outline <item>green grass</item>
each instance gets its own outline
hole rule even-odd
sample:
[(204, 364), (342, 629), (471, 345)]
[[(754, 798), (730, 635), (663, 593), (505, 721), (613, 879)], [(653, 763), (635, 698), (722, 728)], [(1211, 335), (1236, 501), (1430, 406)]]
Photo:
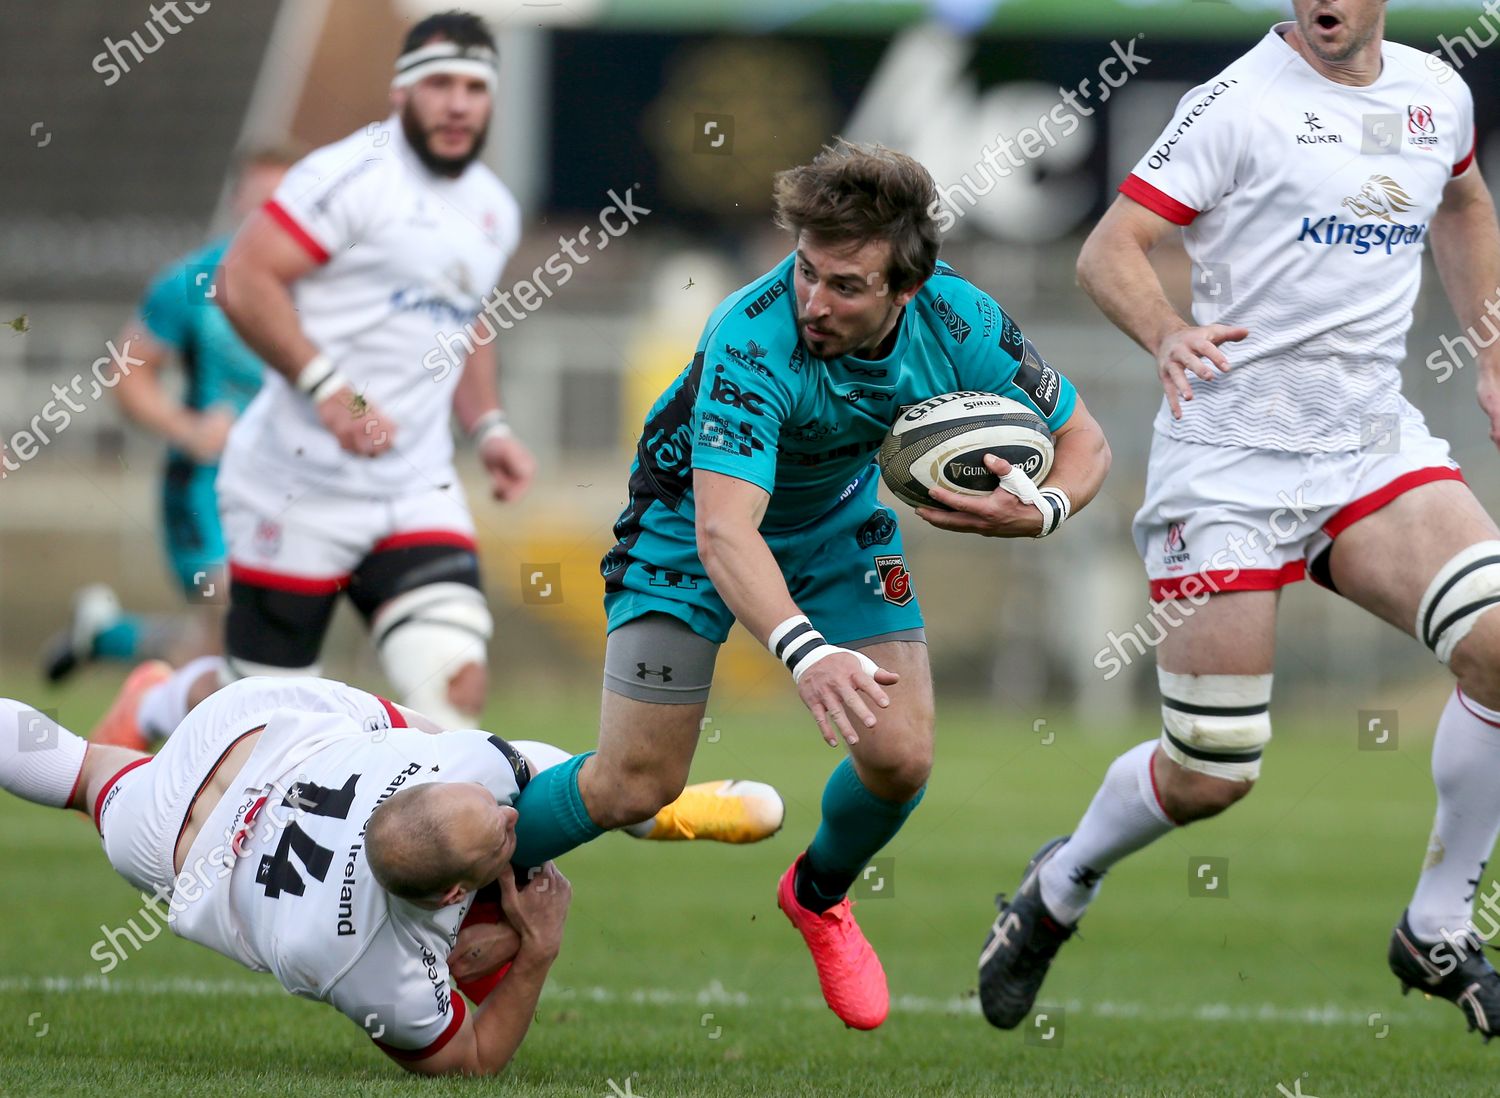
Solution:
[[(1426, 741), (1407, 733), (1398, 752), (1356, 752), (1352, 735), (1282, 718), (1261, 788), (1233, 813), (1165, 839), (1113, 872), (1082, 934), (1064, 950), (1043, 995), (1049, 1013), (1064, 1018), (1060, 1044), (991, 1030), (973, 1008), (974, 965), (996, 890), (1008, 889), (1039, 842), (1072, 826), (1112, 757), (1151, 729), (1089, 734), (1058, 721), (1049, 745), (1022, 718), (976, 709), (943, 711), (937, 768), (925, 803), (890, 849), (885, 887), (856, 910), (883, 959), (895, 1002), (890, 1020), (873, 1035), (846, 1031), (821, 1004), (810, 960), (774, 904), (775, 880), (815, 827), (820, 786), (836, 759), (805, 716), (787, 708), (725, 715), (719, 740), (700, 747), (694, 776), (756, 777), (776, 783), (788, 800), (788, 828), (754, 848), (641, 844), (611, 835), (564, 860), (576, 893), (566, 943), (528, 1041), (503, 1081), (415, 1081), (379, 1055), (353, 1025), (327, 1007), (291, 999), (272, 982), (179, 939), (160, 937), (110, 975), (108, 989), (64, 983), (98, 975), (89, 952), (101, 929), (134, 915), (140, 901), (109, 871), (90, 827), (79, 818), (0, 797), (0, 1094), (420, 1094), (611, 1095), (669, 1096), (902, 1095), (1278, 1095), (1278, 1083), (1309, 1096), (1496, 1094), (1494, 1060), (1449, 1004), (1400, 997), (1383, 961), (1388, 936), (1414, 881), (1432, 811)], [(492, 707), (497, 731), (586, 747), (596, 718), (591, 705), (533, 700)], [(1227, 898), (1189, 898), (1188, 861), (1193, 855), (1228, 858)], [(64, 722), (85, 729), (109, 685), (100, 679), (62, 704)]]

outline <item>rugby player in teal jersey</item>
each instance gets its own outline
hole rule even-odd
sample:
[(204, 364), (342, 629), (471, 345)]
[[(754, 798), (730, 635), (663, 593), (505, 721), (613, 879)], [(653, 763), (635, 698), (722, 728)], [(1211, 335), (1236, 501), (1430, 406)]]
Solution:
[[(127, 417), (168, 444), (160, 497), (163, 541), (172, 575), (196, 615), (170, 617), (123, 612), (113, 590), (99, 583), (78, 591), (69, 627), (51, 641), (43, 658), (43, 672), (50, 681), (61, 681), (82, 664), (96, 659), (133, 664), (143, 659), (137, 693), (167, 676), (162, 657), (179, 661), (217, 651), (222, 637), (225, 550), (214, 487), (219, 457), (232, 424), (261, 386), (263, 364), (237, 335), (219, 307), (215, 279), (230, 238), (226, 234), (169, 265), (154, 278), (117, 344), (128, 349), (133, 366), (114, 391)], [(236, 223), (264, 204), (300, 153), (291, 147), (268, 146), (251, 150), (238, 159), (232, 204)], [(163, 374), (174, 358), (183, 372), (180, 396), (164, 384)], [(142, 747), (134, 737), (126, 746)]]
[[(736, 620), (786, 664), (827, 743), (849, 749), (828, 780), (817, 835), (780, 880), (778, 902), (812, 951), (825, 999), (846, 1025), (869, 1030), (885, 1020), (889, 1000), (883, 968), (852, 917), (847, 890), (919, 803), (933, 762), (934, 713), (923, 621), (905, 562), (897, 517), (877, 501), (876, 451), (901, 408), (962, 389), (999, 393), (1033, 406), (1055, 433), (1056, 459), (1046, 485), (1061, 489), (1062, 508), (1044, 514), (1001, 487), (986, 497), (935, 496), (945, 506), (917, 512), (938, 528), (1002, 537), (1040, 537), (1094, 497), (1110, 466), (1107, 441), (1070, 382), (1048, 364), (994, 300), (937, 259), (936, 187), (924, 167), (898, 152), (840, 142), (776, 178), (777, 221), (795, 237), (796, 251), (769, 273), (727, 298), (710, 317), (692, 362), (649, 411), (630, 478), (630, 501), (616, 524), (617, 543), (603, 560), (609, 632), (598, 751), (555, 767), (530, 784), (520, 804), (517, 864), (539, 865), (609, 829), (650, 818), (683, 789), (698, 737), (718, 648)], [(1010, 466), (992, 456), (990, 470), (1007, 475)], [(724, 813), (744, 810), (727, 796)]]

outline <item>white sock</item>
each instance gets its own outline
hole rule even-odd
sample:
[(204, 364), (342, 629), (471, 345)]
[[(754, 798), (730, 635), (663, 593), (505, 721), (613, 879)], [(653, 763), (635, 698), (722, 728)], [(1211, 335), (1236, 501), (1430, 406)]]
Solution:
[(67, 807), (82, 769), (88, 742), (63, 727), (50, 715), (10, 699), (0, 699), (0, 787), (32, 802), (54, 807)]
[(222, 681), (223, 657), (210, 655), (197, 658), (175, 671), (171, 677), (146, 691), (142, 696), (137, 711), (137, 723), (150, 741), (165, 740), (187, 716), (189, 692), (194, 682), (206, 673), (219, 672)]
[(1151, 775), (1151, 762), (1159, 741), (1154, 739), (1139, 744), (1116, 759), (1071, 838), (1053, 855), (1040, 872), (1041, 897), (1052, 915), (1067, 926), (1076, 922), (1098, 891), (1100, 877), (1119, 860), (1144, 847), (1176, 826), (1159, 806)]
[(1500, 714), (1455, 691), (1439, 719), (1432, 753), (1432, 772), (1438, 795), (1438, 806), (1427, 854), (1408, 914), (1411, 930), (1424, 941), (1438, 941), (1445, 931), (1456, 935), (1471, 922), (1475, 892), (1500, 830)]

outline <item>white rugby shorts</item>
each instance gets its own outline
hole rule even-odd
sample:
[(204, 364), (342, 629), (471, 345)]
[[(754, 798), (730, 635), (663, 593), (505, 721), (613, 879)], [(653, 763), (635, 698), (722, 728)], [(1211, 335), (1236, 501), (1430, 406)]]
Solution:
[(474, 524), (456, 474), (442, 486), (424, 486), (408, 494), (385, 498), (355, 496), (338, 491), (336, 486), (268, 478), (260, 480), (220, 472), (217, 489), (232, 578), (244, 583), (302, 594), (332, 594), (342, 589), (357, 566), (371, 553), (423, 545), (451, 545), (477, 552)]
[(1133, 520), (1133, 537), (1148, 574), (1152, 601), (1231, 591), (1275, 590), (1309, 576), (1327, 587), (1329, 580), (1314, 565), (1342, 531), (1412, 489), (1435, 481), (1464, 479), (1445, 441), (1430, 434), (1420, 413), (1403, 400), (1403, 412), (1366, 429), (1367, 444), (1359, 450), (1333, 453), (1300, 453), (1200, 444), (1154, 435), (1149, 458), (1145, 501)]

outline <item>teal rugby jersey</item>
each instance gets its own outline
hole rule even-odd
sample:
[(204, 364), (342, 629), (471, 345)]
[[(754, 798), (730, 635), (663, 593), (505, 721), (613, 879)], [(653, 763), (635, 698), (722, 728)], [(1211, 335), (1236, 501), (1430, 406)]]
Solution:
[(903, 311), (892, 352), (877, 362), (847, 356), (825, 360), (812, 357), (800, 339), (793, 290), (795, 253), (766, 275), (726, 298), (709, 318), (693, 360), (649, 411), (631, 473), (632, 504), (626, 511), (640, 517), (654, 500), (685, 517), (692, 517), (692, 471), (701, 468), (757, 484), (772, 495), (762, 530), (789, 530), (809, 524), (838, 504), (843, 492), (865, 473), (900, 409), (959, 389), (997, 393), (1031, 405), (1055, 431), (1070, 419), (1077, 399), (1074, 385), (1046, 362), (995, 300), (943, 263)]
[(178, 355), (184, 374), (183, 404), (196, 411), (223, 405), (239, 415), (261, 387), (264, 366), (255, 354), (242, 342), (213, 296), (213, 280), (230, 240), (223, 237), (186, 256), (160, 272), (145, 293), (140, 308), (140, 316), (151, 335)]

